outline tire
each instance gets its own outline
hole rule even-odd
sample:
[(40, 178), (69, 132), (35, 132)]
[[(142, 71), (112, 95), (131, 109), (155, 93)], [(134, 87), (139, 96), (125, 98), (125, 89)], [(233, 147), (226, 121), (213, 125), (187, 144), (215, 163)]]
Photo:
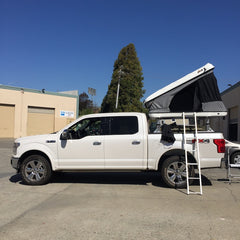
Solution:
[(42, 185), (48, 183), (52, 175), (52, 170), (50, 164), (46, 158), (40, 155), (31, 155), (25, 159), (21, 165), (20, 172), (22, 176), (23, 183), (27, 184), (28, 185)]
[[(163, 180), (167, 185), (168, 186), (172, 188), (186, 188), (187, 184), (186, 175), (186, 167), (185, 160), (184, 156), (170, 156), (169, 158), (165, 159), (162, 165), (161, 171), (161, 175)], [(193, 177), (195, 174), (193, 166), (190, 166), (188, 170), (189, 172), (189, 176)], [(193, 180), (189, 180), (190, 185), (191, 184)]]
[(235, 152), (231, 155), (230, 159), (230, 163), (233, 164), (240, 164), (240, 152), (238, 151), (239, 152)]

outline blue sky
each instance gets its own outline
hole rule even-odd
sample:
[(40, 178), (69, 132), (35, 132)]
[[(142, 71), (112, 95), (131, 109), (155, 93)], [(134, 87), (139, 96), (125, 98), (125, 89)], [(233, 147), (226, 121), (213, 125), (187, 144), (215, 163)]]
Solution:
[(110, 83), (113, 70), (113, 65), (121, 49), (130, 43), (134, 43), (143, 71), (144, 80), (145, 98), (154, 92), (209, 62), (215, 65), (215, 75), (221, 92), (227, 88), (229, 84), (234, 84), (240, 80), (239, 74), (240, 64), (240, 1), (236, 0), (201, 1), (187, 0), (124, 0), (120, 1), (110, 0), (0, 0), (0, 84), (36, 89), (45, 89), (51, 92), (72, 90), (87, 91), (89, 87), (97, 89), (97, 95), (93, 100), (100, 105)]

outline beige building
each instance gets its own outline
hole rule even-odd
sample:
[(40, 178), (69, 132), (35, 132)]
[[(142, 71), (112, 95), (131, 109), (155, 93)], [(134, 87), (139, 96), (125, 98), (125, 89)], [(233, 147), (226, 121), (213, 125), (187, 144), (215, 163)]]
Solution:
[(223, 119), (224, 125), (223, 123), (223, 128), (224, 136), (231, 141), (240, 141), (240, 80), (239, 82), (229, 88), (220, 94), (225, 105), (228, 110), (228, 115), (226, 119), (225, 117), (225, 122)]
[(32, 135), (49, 133), (57, 131), (64, 127), (67, 124), (74, 120), (78, 117), (78, 91), (73, 92), (57, 93), (29, 89), (5, 86), (0, 84), (0, 138), (17, 138)]
[(240, 82), (239, 82), (222, 92), (221, 95), (223, 102), (226, 107), (228, 111), (228, 115), (226, 117), (222, 118), (215, 119), (212, 123), (212, 125), (214, 129), (215, 130), (223, 132), (225, 139), (227, 139), (231, 141), (240, 141)]

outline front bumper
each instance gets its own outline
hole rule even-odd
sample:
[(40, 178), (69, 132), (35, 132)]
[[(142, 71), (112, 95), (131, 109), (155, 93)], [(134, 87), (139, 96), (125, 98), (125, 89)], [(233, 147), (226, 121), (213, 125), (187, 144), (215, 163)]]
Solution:
[(12, 167), (18, 171), (19, 169), (19, 158), (12, 157), (11, 159), (11, 163)]

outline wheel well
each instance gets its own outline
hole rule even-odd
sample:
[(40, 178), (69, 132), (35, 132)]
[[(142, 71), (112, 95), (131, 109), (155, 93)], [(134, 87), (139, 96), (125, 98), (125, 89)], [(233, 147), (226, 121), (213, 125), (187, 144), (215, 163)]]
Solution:
[(233, 151), (231, 154), (231, 156), (234, 154), (240, 154), (240, 151), (238, 149), (237, 151)]
[(40, 151), (36, 150), (33, 150), (26, 152), (20, 157), (19, 162), (19, 170), (22, 163), (24, 160), (25, 159), (30, 156), (33, 155), (39, 155), (44, 157), (49, 163), (51, 167), (52, 170), (52, 165), (50, 160), (48, 156), (44, 153)]
[[(185, 157), (185, 150), (181, 149), (173, 149), (175, 150), (171, 150), (163, 154), (160, 159), (158, 165), (158, 170), (160, 170), (164, 161), (171, 156), (177, 156), (186, 158)], [(188, 160), (188, 161), (192, 163), (196, 163), (196, 160), (194, 156), (189, 152), (187, 152)], [(197, 167), (195, 166), (194, 166), (195, 168)]]

